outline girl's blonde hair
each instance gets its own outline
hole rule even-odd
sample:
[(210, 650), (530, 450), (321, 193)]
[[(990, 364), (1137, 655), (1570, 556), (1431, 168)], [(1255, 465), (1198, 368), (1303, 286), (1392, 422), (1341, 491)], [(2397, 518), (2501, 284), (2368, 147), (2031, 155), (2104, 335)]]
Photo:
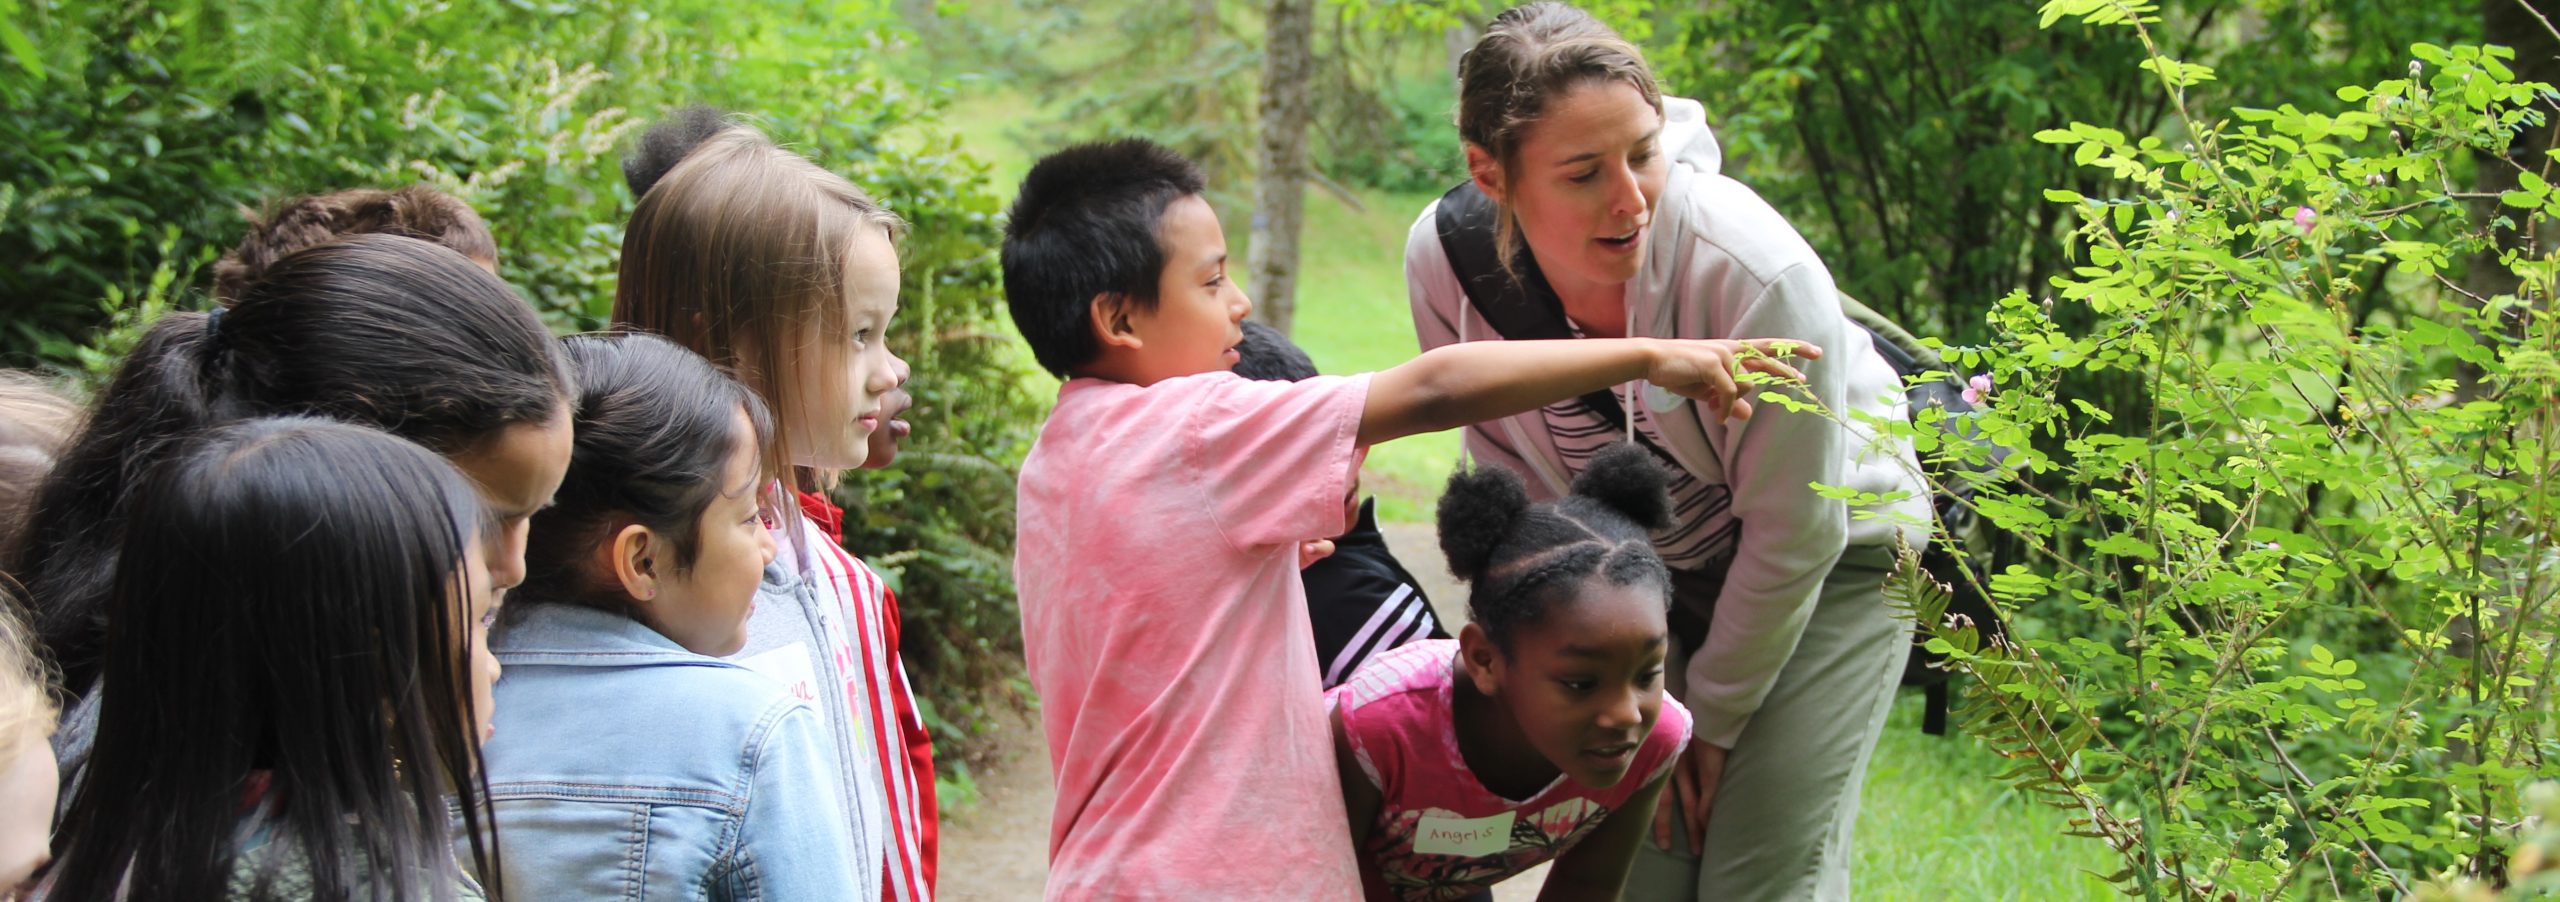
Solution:
[(0, 371), (0, 560), (9, 559), (35, 501), (36, 493), (81, 423), (84, 411), (73, 400), (44, 379), (19, 371)]
[[(1514, 167), (1526, 130), (1543, 116), (1549, 103), (1568, 91), (1592, 82), (1620, 82), (1635, 88), (1658, 115), (1663, 110), (1660, 87), (1637, 47), (1583, 10), (1562, 2), (1537, 2), (1506, 10), (1492, 21), (1481, 39), (1460, 61), (1457, 125), (1461, 139), (1491, 155), (1507, 179), (1515, 174)], [(1508, 200), (1499, 200), (1496, 230), (1497, 257), (1508, 270), (1517, 251), (1518, 217)]]
[(36, 647), (35, 633), (20, 612), (22, 598), (4, 581), (0, 581), (0, 768), (15, 760), (35, 743), (46, 742), (56, 731), (58, 716), (50, 673)]
[(691, 147), (664, 175), (647, 183), (624, 236), (613, 320), (618, 326), (660, 334), (715, 361), (760, 393), (775, 415), (775, 434), (766, 451), (771, 472), (791, 472), (789, 412), (799, 389), (789, 380), (803, 351), (791, 333), (814, 328), (827, 337), (844, 335), (848, 257), (863, 230), (878, 229), (894, 241), (904, 233), (904, 222), (849, 181), (774, 143), (754, 128), (730, 121)]

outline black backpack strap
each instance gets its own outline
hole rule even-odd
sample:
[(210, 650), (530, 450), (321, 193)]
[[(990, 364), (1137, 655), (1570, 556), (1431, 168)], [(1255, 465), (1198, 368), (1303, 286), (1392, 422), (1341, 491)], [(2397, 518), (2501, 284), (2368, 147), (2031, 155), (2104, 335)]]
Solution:
[[(1568, 339), (1575, 336), (1558, 299), (1530, 254), (1517, 253), (1509, 270), (1502, 265), (1496, 242), (1499, 207), (1470, 181), (1466, 181), (1446, 192), (1437, 203), (1435, 223), (1443, 250), (1472, 307), (1506, 340)], [(1605, 389), (1582, 395), (1583, 404), (1620, 431), (1626, 427), (1625, 414), (1615, 396)]]

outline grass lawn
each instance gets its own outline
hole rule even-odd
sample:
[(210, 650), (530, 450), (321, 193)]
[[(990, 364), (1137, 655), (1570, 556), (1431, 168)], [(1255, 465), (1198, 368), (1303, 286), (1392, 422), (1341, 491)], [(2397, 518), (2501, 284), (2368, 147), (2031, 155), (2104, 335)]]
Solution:
[(2030, 800), (1991, 779), (2010, 764), (1966, 736), (1928, 736), (1918, 730), (1923, 697), (1914, 689), (1898, 698), (1867, 773), (1855, 837), (1857, 890), (1861, 899), (1904, 900), (2015, 900), (2099, 902), (2122, 898), (2096, 876), (2122, 867), (2098, 841), (2065, 836), (2068, 815)]
[[(1419, 352), (1409, 309), (1401, 259), (1408, 226), (1433, 194), (1360, 193), (1363, 210), (1353, 210), (1340, 198), (1324, 191), (1309, 191), (1302, 252), (1295, 337), (1325, 373), (1355, 373), (1392, 367)], [(1403, 438), (1374, 448), (1363, 472), (1365, 489), (1379, 496), (1381, 520), (1428, 523), (1441, 488), (1461, 453), (1458, 431)]]

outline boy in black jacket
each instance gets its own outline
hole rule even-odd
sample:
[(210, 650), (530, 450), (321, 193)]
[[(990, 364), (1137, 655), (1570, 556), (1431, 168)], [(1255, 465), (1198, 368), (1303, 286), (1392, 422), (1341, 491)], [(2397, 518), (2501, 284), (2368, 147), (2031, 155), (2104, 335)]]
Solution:
[[(1356, 476), (1344, 501), (1352, 528), (1334, 539), (1331, 553), (1301, 569), (1324, 687), (1330, 689), (1348, 679), (1365, 661), (1387, 650), (1418, 640), (1450, 638), (1434, 615), (1419, 584), (1391, 554), (1375, 521), (1375, 498), (1362, 498)], [(1272, 381), (1297, 381), (1318, 375), (1310, 357), (1276, 330), (1257, 322), (1246, 321), (1233, 372), (1245, 378)]]

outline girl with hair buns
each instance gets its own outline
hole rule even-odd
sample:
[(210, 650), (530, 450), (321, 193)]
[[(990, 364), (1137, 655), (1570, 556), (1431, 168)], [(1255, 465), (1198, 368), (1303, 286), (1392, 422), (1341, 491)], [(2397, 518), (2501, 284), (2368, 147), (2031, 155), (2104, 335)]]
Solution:
[(1340, 773), (1368, 900), (1455, 900), (1551, 859), (1543, 899), (1616, 899), (1673, 763), (1690, 734), (1690, 715), (1663, 693), (1670, 580), (1647, 535), (1668, 521), (1665, 473), (1643, 450), (1623, 443), (1600, 452), (1560, 502), (1532, 505), (1518, 476), (1495, 467), (1454, 474), (1438, 506), (1439, 536), (1453, 574), (1470, 583), (1469, 621), (1456, 640), (1423, 640), (1383, 653), (1330, 694)]
[[(1629, 435), (1671, 468), (1672, 520), (1653, 539), (1673, 578), (1673, 691), (1696, 718), (1696, 729), (1627, 891), (1627, 899), (1847, 899), (1850, 889), (1851, 834), (1863, 775), (1909, 651), (1909, 625), (1891, 614), (1880, 594), (1898, 537), (1918, 542), (1930, 512), (1910, 449), (1847, 423), (1904, 417), (1900, 380), (1848, 318), (1824, 264), (1787, 221), (1750, 190), (1719, 172), (1721, 154), (1696, 101), (1663, 96), (1638, 50), (1578, 8), (1547, 1), (1502, 12), (1461, 62), (1458, 118), (1470, 179), (1421, 212), (1405, 251), (1411, 306), (1422, 347), (1523, 337), (1795, 338), (1833, 351), (1803, 368), (1815, 413), (1765, 407), (1750, 419), (1722, 419), (1637, 385), (1470, 427), (1464, 443), (1475, 460), (1521, 474), (1532, 497), (1555, 497), (1592, 464), (1601, 443)], [(1887, 500), (1860, 512), (1816, 492), (1815, 485), (1843, 487)]]

